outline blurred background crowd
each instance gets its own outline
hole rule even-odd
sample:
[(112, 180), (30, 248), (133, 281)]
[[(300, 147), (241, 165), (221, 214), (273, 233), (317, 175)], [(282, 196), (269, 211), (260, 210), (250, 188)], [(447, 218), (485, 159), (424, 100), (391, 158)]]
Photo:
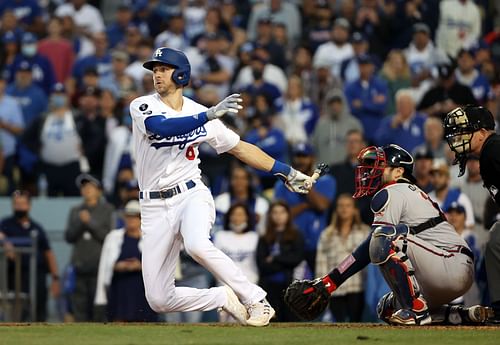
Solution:
[[(151, 73), (141, 67), (157, 47), (167, 46), (184, 51), (191, 62), (192, 76), (185, 95), (211, 107), (232, 92), (242, 93), (245, 108), (236, 115), (223, 117), (225, 124), (275, 158), (311, 175), (318, 161), (330, 164), (330, 174), (321, 177), (307, 196), (290, 193), (274, 176), (236, 164), (229, 155), (218, 156), (209, 146), (200, 146), (201, 171), (216, 200), (217, 220), (212, 231), (215, 244), (240, 265), (250, 279), (265, 288), (281, 322), (295, 320), (282, 303), (282, 291), (294, 278), (323, 276), (355, 248), (368, 233), (373, 216), (367, 200), (352, 200), (357, 152), (368, 145), (396, 143), (415, 155), (414, 174), (420, 187), (439, 203), (476, 255), (477, 283), (458, 303), (487, 303), (482, 253), (486, 230), (500, 215), (481, 183), (478, 159), (468, 160), (466, 176), (458, 180), (452, 154), (443, 140), (442, 116), (459, 105), (480, 104), (489, 108), (498, 121), (500, 112), (500, 1), (488, 0), (73, 0), (1, 0), (0, 9), (0, 194), (12, 200), (12, 215), (0, 221), (0, 240), (9, 259), (15, 257), (8, 238), (28, 236), (31, 231), (38, 231), (37, 320), (46, 320), (48, 295), (64, 300), (63, 319), (83, 321), (104, 319), (122, 321), (160, 320), (194, 322), (208, 318), (199, 313), (155, 315), (145, 303), (140, 270), (140, 222), (131, 138), (130, 100), (154, 91)], [(378, 271), (371, 266), (334, 292), (331, 307), (324, 319), (340, 322), (374, 320), (375, 303), (388, 289)], [(42, 225), (30, 217), (31, 201), (40, 198), (77, 197), (80, 203), (67, 214), (54, 213), (65, 220), (64, 239), (72, 248), (71, 262), (58, 264)], [(219, 283), (185, 254), (180, 256), (177, 285), (208, 287)], [(27, 272), (21, 290), (28, 290)], [(24, 273), (29, 261), (22, 260)], [(15, 271), (10, 261), (9, 274)]]

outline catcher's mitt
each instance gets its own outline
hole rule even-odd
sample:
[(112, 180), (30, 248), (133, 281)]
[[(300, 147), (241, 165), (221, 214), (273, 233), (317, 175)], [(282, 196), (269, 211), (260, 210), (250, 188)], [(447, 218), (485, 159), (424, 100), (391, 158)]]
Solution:
[(313, 280), (297, 280), (291, 283), (289, 287), (286, 290), (284, 297), (285, 302), (292, 311), (301, 319), (307, 321), (311, 321), (319, 317), (323, 313), (327, 306), (330, 298), (330, 294), (327, 290), (321, 278)]

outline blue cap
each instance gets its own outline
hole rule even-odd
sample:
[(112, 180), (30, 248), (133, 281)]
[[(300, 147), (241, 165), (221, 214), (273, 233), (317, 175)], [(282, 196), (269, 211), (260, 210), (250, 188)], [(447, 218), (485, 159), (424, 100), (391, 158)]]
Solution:
[(9, 31), (5, 32), (2, 38), (3, 42), (6, 43), (10, 43), (17, 42), (17, 38), (14, 32), (12, 31)]
[(367, 40), (366, 36), (361, 32), (354, 32), (351, 37), (351, 42), (353, 43), (357, 43), (366, 42)]
[(465, 214), (466, 212), (465, 208), (460, 204), (457, 202), (452, 202), (448, 208), (446, 210), (447, 213), (454, 211)]
[(57, 84), (54, 84), (51, 91), (53, 92), (51, 93), (65, 93), (65, 88), (64, 84), (60, 83), (55, 83)]
[(312, 146), (309, 143), (305, 142), (301, 142), (296, 144), (292, 147), (292, 154), (295, 155), (310, 156), (314, 155), (314, 150)]
[(36, 43), (38, 41), (37, 37), (33, 34), (29, 32), (27, 32), (23, 34), (22, 39), (22, 43), (28, 44), (32, 43)]
[(32, 71), (32, 65), (28, 60), (24, 60), (20, 62), (18, 66), (17, 71)]
[(357, 57), (358, 64), (373, 64), (373, 60), (371, 56), (368, 54), (362, 54)]

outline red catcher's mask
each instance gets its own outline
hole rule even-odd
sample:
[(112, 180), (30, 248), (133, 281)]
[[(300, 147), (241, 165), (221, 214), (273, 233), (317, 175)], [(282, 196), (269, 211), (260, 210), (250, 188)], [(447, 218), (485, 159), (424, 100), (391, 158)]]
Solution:
[(356, 189), (353, 198), (359, 198), (375, 194), (379, 189), (382, 183), (382, 177), (384, 170), (387, 166), (386, 157), (384, 151), (381, 147), (371, 146), (361, 150), (357, 157), (359, 162), (355, 172), (355, 185)]

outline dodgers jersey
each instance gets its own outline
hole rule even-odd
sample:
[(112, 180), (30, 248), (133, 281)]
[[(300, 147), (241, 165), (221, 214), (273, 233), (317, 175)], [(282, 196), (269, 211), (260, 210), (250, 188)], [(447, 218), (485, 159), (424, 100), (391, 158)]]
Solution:
[[(412, 227), (423, 223), (432, 218), (439, 216), (440, 212), (437, 205), (434, 206), (429, 196), (414, 184), (402, 183), (396, 183), (385, 186), (372, 197), (371, 206), (374, 216), (373, 225), (397, 225), (402, 223)], [(451, 224), (445, 221), (440, 223), (434, 227), (424, 230), (415, 236), (441, 248), (450, 249), (458, 245), (467, 246), (466, 242), (464, 241)]]
[(198, 148), (199, 144), (205, 141), (215, 149), (218, 154), (228, 151), (237, 145), (240, 139), (238, 135), (229, 129), (218, 119), (212, 120), (197, 128), (187, 133), (169, 137), (164, 137), (151, 133), (146, 130), (144, 122), (149, 116), (162, 115), (168, 118), (191, 116), (206, 111), (206, 107), (184, 96), (182, 110), (179, 112), (172, 109), (162, 101), (159, 95), (155, 93), (137, 98), (130, 103), (130, 111), (133, 121), (132, 137), (136, 158), (136, 166), (139, 189), (153, 191), (174, 187), (177, 183), (201, 178), (201, 172), (198, 166), (200, 162)]

